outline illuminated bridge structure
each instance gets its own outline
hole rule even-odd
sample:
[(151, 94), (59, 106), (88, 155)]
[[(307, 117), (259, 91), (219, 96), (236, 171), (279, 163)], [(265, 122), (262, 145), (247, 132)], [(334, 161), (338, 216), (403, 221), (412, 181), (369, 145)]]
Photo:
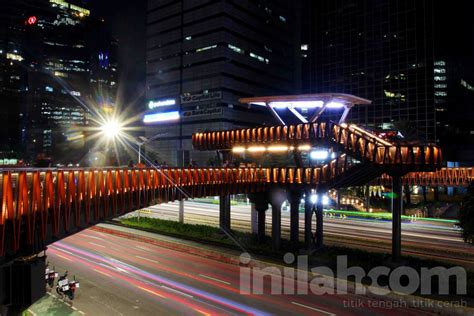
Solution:
[[(402, 181), (421, 181), (425, 172), (455, 175), (444, 179), (451, 181), (462, 174), (457, 171), (438, 171), (442, 165), (442, 156), (439, 148), (432, 145), (411, 145), (389, 142), (358, 126), (347, 124), (341, 119), (338, 123), (317, 121), (322, 112), (320, 108), (309, 121), (303, 120), (301, 124), (272, 126), (226, 131), (197, 133), (192, 136), (193, 147), (198, 150), (220, 151), (229, 154), (258, 146), (261, 151), (286, 150), (292, 152), (307, 151), (315, 147), (326, 147), (335, 155), (316, 167), (242, 168), (193, 168), (189, 169), (117, 168), (91, 169), (84, 168), (70, 169), (30, 169), (2, 170), (0, 178), (2, 204), (0, 215), (0, 262), (2, 270), (0, 274), (0, 305), (24, 306), (38, 299), (44, 292), (44, 262), (36, 257), (47, 245), (105, 220), (148, 206), (180, 200), (212, 196), (220, 196), (220, 227), (224, 230), (230, 229), (230, 194), (248, 194), (253, 205), (252, 216), (252, 229), (261, 239), (265, 234), (265, 214), (270, 203), (272, 214), (272, 244), (275, 251), (281, 246), (281, 205), (287, 199), (290, 203), (290, 240), (297, 244), (299, 237), (299, 206), (303, 196), (305, 200), (305, 214), (304, 235), (306, 246), (322, 247), (323, 241), (322, 199), (313, 202), (313, 197), (324, 193), (331, 189), (365, 184), (378, 178), (382, 181), (391, 181), (394, 193), (393, 222), (393, 256), (396, 260), (400, 255), (401, 241)], [(324, 96), (323, 103), (318, 103), (323, 110), (326, 106), (335, 107), (343, 103), (345, 116), (357, 98), (331, 94)], [(316, 235), (312, 231), (312, 221), (316, 213)], [(27, 278), (31, 276), (31, 287), (25, 286)], [(298, 117), (295, 107), (291, 111)], [(467, 183), (465, 179), (458, 183)]]
[[(402, 177), (402, 184), (407, 185), (429, 186), (436, 187), (434, 186), (455, 187), (467, 187), (470, 183), (474, 181), (474, 168), (470, 167), (459, 167), (455, 168), (443, 168), (430, 172), (411, 172)], [(385, 174), (375, 180), (374, 183), (384, 185), (391, 185), (392, 180), (390, 176)]]

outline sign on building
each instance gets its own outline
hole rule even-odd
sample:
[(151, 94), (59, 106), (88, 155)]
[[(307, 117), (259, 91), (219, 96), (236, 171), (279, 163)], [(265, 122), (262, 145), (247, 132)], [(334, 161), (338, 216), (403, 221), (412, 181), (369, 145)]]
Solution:
[(206, 101), (222, 99), (222, 92), (220, 91), (214, 91), (216, 92), (211, 92), (204, 94), (184, 95), (181, 96), (181, 104), (185, 104), (189, 103)]

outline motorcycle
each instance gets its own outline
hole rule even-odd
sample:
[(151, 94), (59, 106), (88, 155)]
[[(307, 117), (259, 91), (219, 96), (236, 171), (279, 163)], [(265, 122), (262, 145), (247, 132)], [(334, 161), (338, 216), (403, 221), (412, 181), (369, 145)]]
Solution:
[(73, 281), (68, 281), (70, 280), (66, 277), (68, 276), (68, 271), (66, 271), (64, 275), (60, 277), (57, 284), (56, 289), (57, 294), (61, 297), (66, 296), (72, 301), (74, 298), (76, 289), (79, 288), (79, 282), (75, 280), (75, 276)]
[(51, 288), (54, 286), (54, 282), (57, 277), (58, 277), (58, 273), (54, 271), (54, 266), (53, 269), (51, 269), (49, 268), (49, 264), (46, 265), (45, 277), (45, 281), (47, 285)]

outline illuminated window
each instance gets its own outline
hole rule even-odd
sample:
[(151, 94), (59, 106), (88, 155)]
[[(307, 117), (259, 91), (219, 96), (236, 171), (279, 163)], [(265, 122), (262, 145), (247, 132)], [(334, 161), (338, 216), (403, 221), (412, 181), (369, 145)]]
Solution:
[(250, 57), (254, 58), (258, 60), (267, 64), (269, 63), (269, 59), (267, 59), (263, 57), (258, 55), (251, 52), (250, 53)]
[(77, 91), (72, 91), (69, 93), (73, 96), (81, 96), (81, 93)]
[(68, 8), (71, 10), (77, 11), (78, 12), (78, 16), (82, 17), (91, 15), (90, 14), (90, 10), (86, 9), (76, 5), (68, 3), (68, 2), (61, 0), (49, 0), (50, 3), (58, 5), (62, 7)]
[(436, 84), (435, 83), (434, 88), (439, 89), (447, 88), (447, 84), (443, 83), (444, 84)]
[(192, 36), (189, 36), (185, 37), (185, 40), (191, 40), (192, 38)]
[(301, 47), (302, 52), (303, 51), (307, 51), (308, 49), (308, 44), (302, 44)]
[(12, 53), (7, 53), (6, 56), (7, 60), (8, 59), (19, 61), (22, 61), (24, 59), (21, 55)]
[(447, 96), (447, 93), (443, 91), (436, 91), (435, 94), (435, 96)]
[(470, 85), (469, 83), (462, 79), (461, 80), (461, 85), (467, 89), (471, 91), (474, 91), (474, 86)]
[(242, 49), (233, 45), (229, 44), (228, 43), (228, 47), (232, 50), (238, 53), (243, 54), (246, 52)]
[(434, 64), (436, 66), (445, 66), (446, 65), (445, 61), (435, 61)]
[(286, 18), (285, 17), (280, 15), (279, 17), (280, 21), (284, 22), (285, 23), (286, 22)]
[(446, 81), (446, 76), (434, 76), (434, 80), (437, 81)]
[(405, 97), (406, 96), (398, 92), (397, 93), (385, 90), (384, 89), (384, 93), (386, 97), (391, 98), (399, 98), (403, 100)]
[(197, 49), (196, 48), (196, 52), (200, 52), (215, 48), (218, 46), (216, 45), (212, 45), (210, 46), (205, 47)]
[(434, 73), (438, 73), (442, 74), (446, 73), (446, 69), (442, 68), (435, 68), (434, 71)]
[(52, 87), (48, 86), (46, 86), (45, 89), (45, 91), (49, 92), (53, 92), (54, 90)]

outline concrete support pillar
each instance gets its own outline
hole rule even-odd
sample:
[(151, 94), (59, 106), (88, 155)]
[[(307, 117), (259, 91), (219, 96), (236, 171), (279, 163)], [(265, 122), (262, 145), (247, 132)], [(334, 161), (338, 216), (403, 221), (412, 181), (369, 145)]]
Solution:
[(267, 208), (263, 209), (257, 210), (258, 217), (257, 222), (258, 225), (257, 234), (258, 241), (261, 242), (264, 240), (265, 236), (265, 232), (266, 228), (265, 226), (266, 216), (266, 212)]
[(337, 190), (336, 193), (336, 209), (340, 209), (341, 201), (341, 195), (339, 190)]
[(272, 249), (275, 251), (280, 249), (281, 247), (281, 208), (282, 204), (278, 203), (272, 203)]
[(179, 203), (179, 208), (178, 219), (179, 223), (184, 223), (184, 200), (180, 200)]
[(251, 233), (256, 235), (258, 232), (258, 213), (256, 208), (255, 203), (251, 203)]
[(266, 212), (268, 208), (268, 200), (265, 193), (255, 193), (253, 194), (249, 194), (248, 197), (252, 204), (251, 214), (252, 220), (252, 232), (257, 234), (257, 238), (260, 243), (265, 239), (265, 230)]
[(366, 185), (365, 188), (365, 209), (367, 213), (369, 212), (370, 202), (370, 189), (369, 185)]
[(0, 311), (1, 315), (22, 315), (22, 312), (46, 294), (44, 274), (46, 265), (46, 256), (41, 257), (34, 257), (30, 259), (21, 260), (0, 265)]
[(434, 186), (434, 201), (437, 201), (435, 202), (439, 201), (439, 188), (438, 186)]
[(296, 245), (299, 241), (299, 209), (301, 197), (301, 194), (297, 192), (291, 192), (289, 197), (290, 203), (290, 242)]
[(422, 188), (423, 200), (426, 205), (427, 202), (427, 197), (426, 186), (422, 186)]
[(230, 199), (230, 195), (224, 195), (219, 197), (219, 225), (222, 230), (226, 231), (230, 231), (231, 225), (231, 210)]
[(323, 247), (323, 207), (321, 195), (320, 194), (320, 198), (318, 200), (316, 207), (316, 221), (317, 219), (316, 226), (316, 247), (319, 249)]
[(311, 246), (313, 240), (312, 229), (312, 221), (313, 209), (313, 205), (311, 202), (310, 195), (310, 191), (306, 192), (305, 201), (305, 212), (304, 229), (304, 233), (305, 247), (308, 248)]
[(407, 184), (405, 184), (404, 187), (404, 194), (406, 199), (406, 203), (407, 207), (411, 205), (411, 197), (410, 186)]
[(392, 186), (393, 190), (392, 201), (392, 261), (398, 261), (401, 256), (401, 217), (403, 210), (403, 206), (402, 181), (400, 175), (393, 175), (392, 178)]

